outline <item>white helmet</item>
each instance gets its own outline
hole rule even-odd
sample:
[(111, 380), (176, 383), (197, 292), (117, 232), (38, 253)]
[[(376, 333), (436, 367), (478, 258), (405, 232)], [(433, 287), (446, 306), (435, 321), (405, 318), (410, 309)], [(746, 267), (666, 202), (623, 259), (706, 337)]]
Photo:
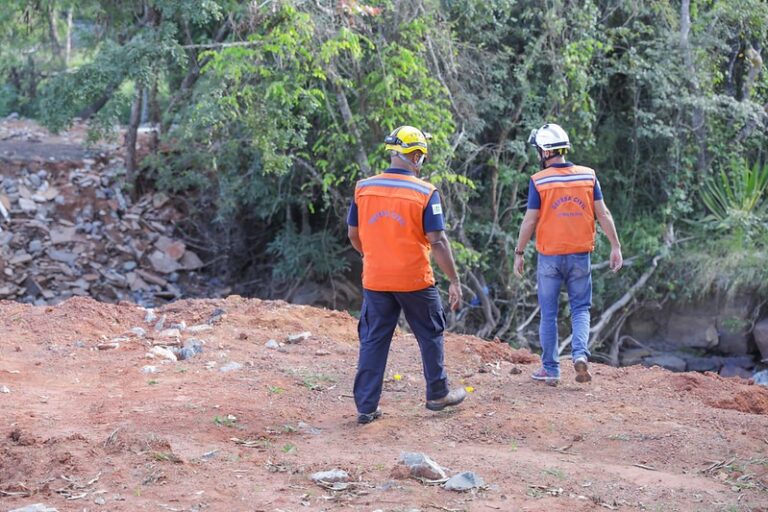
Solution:
[(537, 129), (532, 130), (528, 142), (532, 145), (539, 148), (544, 151), (559, 149), (570, 149), (570, 144), (568, 136), (564, 129), (558, 125), (553, 123), (548, 123)]

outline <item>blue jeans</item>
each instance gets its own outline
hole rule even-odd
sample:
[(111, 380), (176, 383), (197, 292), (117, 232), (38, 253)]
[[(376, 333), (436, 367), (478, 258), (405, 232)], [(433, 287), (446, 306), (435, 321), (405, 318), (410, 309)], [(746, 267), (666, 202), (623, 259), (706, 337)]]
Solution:
[(571, 313), (572, 335), (572, 359), (590, 355), (587, 347), (590, 327), (590, 311), (592, 296), (591, 262), (589, 253), (550, 256), (539, 254), (537, 268), (537, 284), (541, 318), (539, 331), (543, 365), (549, 376), (559, 377), (560, 373), (558, 353), (558, 327), (557, 322), (560, 290), (564, 282), (567, 291)]
[(363, 301), (358, 329), (360, 340), (359, 358), (353, 393), (358, 413), (373, 413), (379, 404), (388, 355), (393, 333), (402, 310), (409, 325), (419, 345), (426, 384), (426, 400), (435, 400), (445, 397), (448, 393), (448, 385), (444, 362), (444, 344), (443, 333), (445, 326), (445, 316), (438, 290), (433, 286), (422, 290), (411, 292), (380, 292), (363, 289)]

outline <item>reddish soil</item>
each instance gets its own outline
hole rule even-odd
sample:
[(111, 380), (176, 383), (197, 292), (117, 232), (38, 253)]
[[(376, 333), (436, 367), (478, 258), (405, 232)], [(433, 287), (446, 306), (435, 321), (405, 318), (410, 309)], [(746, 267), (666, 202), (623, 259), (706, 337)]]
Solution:
[[(145, 357), (151, 345), (163, 341), (134, 304), (108, 305), (77, 297), (54, 307), (34, 307), (8, 302), (0, 302), (0, 384), (11, 391), (0, 395), (0, 510), (5, 511), (39, 502), (62, 511), (413, 511), (573, 511), (602, 510), (717, 511), (768, 510), (768, 389), (708, 374), (674, 374), (658, 368), (616, 368), (593, 364), (593, 383), (577, 385), (570, 363), (563, 364), (563, 382), (555, 389), (529, 379), (539, 360), (534, 355), (467, 336), (447, 335), (447, 364), (453, 383), (475, 388), (463, 405), (437, 414), (426, 410), (418, 350), (413, 337), (399, 331), (392, 345), (382, 405), (384, 417), (366, 426), (357, 426), (351, 391), (356, 362), (356, 321), (345, 313), (230, 296), (227, 300), (196, 300), (173, 303), (157, 311), (169, 324), (183, 321), (189, 326), (205, 323), (217, 307), (226, 312), (211, 330), (181, 335), (204, 340), (204, 353), (186, 361), (166, 362)], [(395, 479), (401, 451), (422, 451), (453, 473), (473, 470), (487, 482), (487, 488), (460, 494), (410, 479)], [(330, 491), (309, 481), (314, 471), (344, 468), (354, 480), (344, 491)], [(310, 338), (275, 351), (265, 347), (265, 341), (309, 330)], [(99, 350), (95, 347), (125, 335), (117, 349)], [(243, 364), (241, 369), (225, 373), (218, 370), (231, 360)], [(145, 338), (124, 334), (135, 326), (148, 330)], [(150, 375), (139, 372), (147, 364), (159, 368)]]

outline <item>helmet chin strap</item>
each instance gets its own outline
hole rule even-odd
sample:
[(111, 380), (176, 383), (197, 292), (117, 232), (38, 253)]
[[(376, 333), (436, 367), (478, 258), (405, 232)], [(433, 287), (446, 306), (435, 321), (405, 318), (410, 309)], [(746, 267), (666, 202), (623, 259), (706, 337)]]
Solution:
[(402, 160), (406, 162), (411, 166), (415, 166), (417, 170), (421, 170), (425, 157), (423, 153), (420, 158), (418, 162), (414, 162), (402, 154), (400, 153), (396, 153), (397, 157)]

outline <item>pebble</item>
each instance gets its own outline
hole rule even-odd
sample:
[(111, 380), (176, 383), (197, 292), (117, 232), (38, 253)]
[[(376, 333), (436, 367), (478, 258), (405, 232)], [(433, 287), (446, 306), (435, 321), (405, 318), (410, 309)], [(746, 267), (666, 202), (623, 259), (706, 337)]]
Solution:
[(102, 505), (106, 504), (106, 500), (102, 497), (101, 496), (97, 496), (94, 500), (94, 503), (98, 505)]
[(242, 364), (235, 362), (231, 362), (224, 365), (219, 368), (219, 371), (226, 373), (231, 371), (235, 371), (240, 369), (244, 366)]
[(269, 349), (279, 349), (280, 347), (279, 343), (275, 340), (271, 339), (266, 342), (265, 347)]
[(179, 360), (183, 360), (191, 358), (195, 356), (203, 351), (203, 341), (196, 339), (188, 339), (182, 348), (176, 352), (176, 354)]
[(331, 352), (327, 350), (321, 349), (319, 351), (318, 349), (315, 353), (316, 356), (326, 356), (331, 354)]
[(157, 367), (149, 365), (145, 365), (147, 366), (142, 367), (140, 371), (145, 374), (153, 374), (158, 372)]
[(181, 331), (185, 330), (187, 326), (185, 321), (180, 321), (182, 322), (175, 323), (170, 326), (172, 329), (176, 329), (180, 331)]
[(177, 338), (181, 336), (181, 331), (177, 328), (169, 328), (171, 329), (166, 329), (161, 331), (159, 334), (163, 337), (173, 338)]
[(6, 386), (4, 385), (0, 387), (0, 393), (8, 394), (12, 391)]

